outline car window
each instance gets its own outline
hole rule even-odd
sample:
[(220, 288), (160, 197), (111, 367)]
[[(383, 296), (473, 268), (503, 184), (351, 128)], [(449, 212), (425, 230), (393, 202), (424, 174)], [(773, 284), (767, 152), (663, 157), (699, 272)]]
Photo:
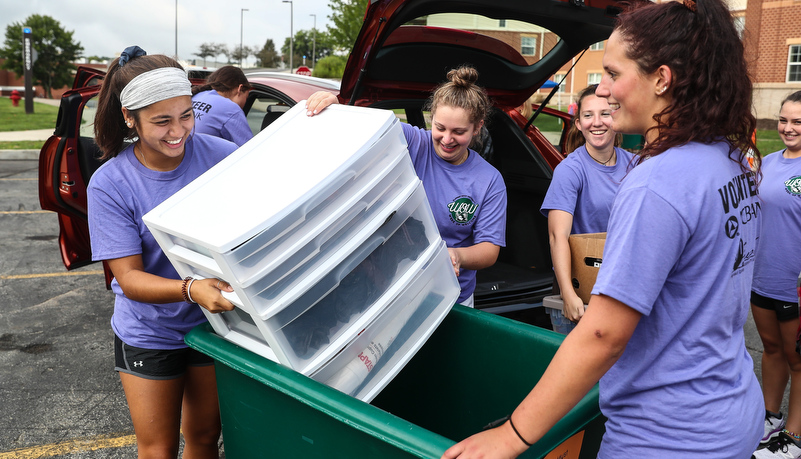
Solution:
[(283, 113), (291, 107), (283, 101), (276, 98), (276, 97), (254, 91), (252, 91), (250, 97), (254, 100), (246, 114), (248, 123), (254, 135), (261, 131), (274, 121)]
[(86, 103), (81, 114), (80, 132), (79, 133), (80, 137), (87, 137), (93, 140), (94, 136), (94, 121), (97, 108), (97, 98), (95, 95)]
[(553, 145), (556, 150), (561, 152), (561, 148), (560, 143), (562, 139), (565, 128), (563, 120), (558, 117), (545, 112), (541, 112), (534, 121), (533, 123), (548, 140)]
[[(474, 59), (482, 59), (476, 50), (505, 60), (512, 64), (523, 67), (533, 66), (557, 46), (561, 39), (557, 34), (543, 27), (511, 18), (507, 19), (491, 18), (476, 14), (462, 13), (442, 13), (423, 16), (408, 22), (391, 33), (382, 47), (385, 51), (394, 47), (412, 43), (425, 43), (433, 50), (437, 45), (451, 53), (459, 53), (459, 47), (470, 52)], [(488, 74), (481, 78), (492, 78)]]

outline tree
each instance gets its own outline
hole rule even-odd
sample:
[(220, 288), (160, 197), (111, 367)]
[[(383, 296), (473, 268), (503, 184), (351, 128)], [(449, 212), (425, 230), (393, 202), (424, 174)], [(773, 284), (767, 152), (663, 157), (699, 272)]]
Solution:
[[(318, 30), (315, 38), (314, 29), (309, 30), (300, 30), (295, 33), (293, 47), (294, 45), (294, 62), (302, 62), (303, 56), (306, 56), (306, 65), (311, 65), (312, 61), (312, 53), (316, 52), (315, 62), (334, 53), (331, 36), (328, 32), (321, 32)], [(284, 60), (288, 62), (290, 42), (289, 38), (286, 38), (284, 44), (281, 49), (282, 54), (288, 57)]]
[(275, 45), (272, 39), (267, 39), (262, 49), (254, 54), (257, 60), (256, 66), (261, 67), (266, 67), (270, 68), (277, 67), (280, 61), (280, 57), (275, 48)]
[(343, 75), (347, 60), (344, 56), (330, 55), (317, 61), (311, 76), (323, 78), (334, 78), (341, 79)]
[(255, 51), (251, 47), (246, 45), (241, 47), (237, 44), (231, 51), (230, 56), (230, 60), (232, 60), (236, 63), (244, 63), (248, 56), (255, 54)]
[(365, 12), (369, 4), (370, 0), (331, 0), (329, 6), (333, 13), (328, 18), (333, 22), (334, 27), (329, 26), (328, 31), (331, 37), (332, 43), (335, 49), (348, 52), (352, 49), (362, 25)]
[(73, 31), (67, 31), (63, 29), (60, 23), (51, 17), (36, 14), (28, 17), (21, 23), (13, 23), (7, 26), (4, 45), (0, 50), (0, 58), (6, 59), (3, 68), (12, 71), (20, 76), (24, 75), (24, 64), (22, 38), (24, 26), (32, 28), (32, 47), (37, 54), (37, 58), (32, 67), (33, 82), (42, 86), (47, 98), (52, 98), (52, 89), (71, 85), (73, 81), (74, 62), (82, 56), (83, 48), (80, 43), (73, 41)]
[(204, 43), (200, 45), (198, 52), (193, 54), (194, 55), (202, 58), (204, 62), (203, 66), (206, 67), (206, 59), (210, 57), (214, 57), (219, 54), (217, 44), (211, 43)]

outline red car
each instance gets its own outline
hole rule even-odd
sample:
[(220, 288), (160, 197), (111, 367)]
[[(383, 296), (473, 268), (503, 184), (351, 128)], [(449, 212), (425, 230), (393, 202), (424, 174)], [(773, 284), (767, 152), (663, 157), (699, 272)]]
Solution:
[[(487, 125), (487, 137), (481, 153), (502, 173), (508, 190), (507, 247), (502, 249), (497, 265), (479, 272), (475, 298), (475, 307), (507, 315), (534, 309), (551, 290), (553, 278), (546, 219), (538, 211), (550, 183), (553, 169), (564, 156), (562, 150), (570, 115), (545, 107), (531, 123), (516, 110), (561, 68), (588, 47), (609, 37), (620, 6), (616, 0), (380, 0), (369, 3), (362, 29), (352, 51), (340, 85), (306, 76), (266, 73), (247, 74), (254, 87), (245, 109), (254, 134), (285, 109), (322, 88), (338, 95), (342, 103), (391, 109), (412, 125), (426, 126), (427, 115), (422, 108), (434, 87), (445, 80), (446, 71), (466, 63), (479, 70), (479, 84), (485, 87), (496, 105)], [(65, 265), (69, 270), (92, 262), (86, 220), (86, 184), (99, 163), (94, 159), (98, 153), (92, 138), (93, 100), (103, 73), (81, 67), (72, 90), (64, 94), (54, 136), (43, 147), (40, 157), (40, 199), (42, 208), (58, 212), (61, 228), (60, 245)]]

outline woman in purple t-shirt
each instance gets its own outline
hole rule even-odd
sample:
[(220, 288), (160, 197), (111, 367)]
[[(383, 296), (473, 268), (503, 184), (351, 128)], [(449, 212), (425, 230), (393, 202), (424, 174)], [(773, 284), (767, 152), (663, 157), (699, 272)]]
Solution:
[(192, 328), (206, 321), (200, 306), (212, 312), (231, 310), (235, 307), (221, 295), (221, 291), (234, 291), (226, 282), (215, 279), (181, 279), (141, 219), (143, 215), (196, 178), (236, 149), (236, 144), (211, 136), (192, 133), (194, 125), (190, 83), (183, 68), (174, 59), (161, 55), (147, 55), (140, 47), (125, 48), (119, 59), (111, 63), (100, 90), (95, 121), (95, 140), (106, 161), (92, 176), (87, 191), (89, 229), (94, 260), (106, 260), (114, 276), (111, 286), (116, 298), (111, 323), (114, 332), (115, 368), (119, 374), (135, 430), (139, 457), (176, 457), (182, 432), (185, 457), (217, 457), (219, 436), (221, 430), (213, 360), (184, 344), (184, 336)]
[(616, 192), (632, 164), (633, 155), (627, 151), (617, 147), (621, 136), (611, 129), (612, 120), (610, 107), (606, 99), (597, 97), (595, 93), (597, 85), (590, 85), (579, 93), (576, 112), (568, 139), (568, 147), (572, 152), (556, 168), (540, 211), (548, 218), (549, 239), (555, 278), (555, 293), (560, 293), (563, 301), (563, 311), (549, 309), (554, 330), (566, 334), (571, 331), (584, 314), (585, 306), (571, 285), (571, 257), (568, 239), (571, 234), (606, 232), (610, 213)]
[(253, 137), (253, 133), (243, 110), (252, 87), (241, 69), (233, 66), (225, 66), (216, 70), (209, 76), (205, 85), (193, 87), (193, 106), (195, 117), (195, 132), (217, 136), (241, 146)]
[[(762, 387), (766, 410), (762, 443), (764, 447), (754, 454), (758, 459), (777, 457), (775, 451), (785, 449), (795, 458), (801, 457), (801, 369), (801, 356), (796, 351), (796, 337), (799, 324), (799, 309), (796, 285), (801, 265), (801, 245), (795, 241), (795, 233), (801, 226), (801, 91), (796, 91), (781, 103), (778, 125), (778, 132), (786, 148), (766, 156), (763, 162), (763, 177), (760, 185), (761, 209), (763, 220), (762, 235), (756, 256), (751, 298), (751, 307), (755, 323), (763, 345), (762, 361)], [(791, 383), (787, 418), (783, 417), (780, 408), (788, 379)]]

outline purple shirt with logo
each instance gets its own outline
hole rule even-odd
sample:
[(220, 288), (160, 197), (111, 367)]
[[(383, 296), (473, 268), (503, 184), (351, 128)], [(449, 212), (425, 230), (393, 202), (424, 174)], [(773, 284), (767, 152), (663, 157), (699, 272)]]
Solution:
[[(88, 218), (93, 260), (106, 260), (141, 254), (145, 272), (171, 279), (179, 279), (178, 274), (142, 220), (142, 216), (220, 161), (237, 148), (235, 144), (219, 138), (195, 133), (187, 140), (185, 154), (181, 163), (176, 169), (166, 172), (153, 171), (145, 167), (136, 159), (132, 145), (104, 164), (92, 175), (88, 188)], [(137, 347), (152, 349), (170, 349), (185, 348), (184, 335), (195, 326), (206, 320), (200, 306), (183, 302), (160, 304), (141, 303), (127, 298), (115, 278), (110, 285), (116, 296), (114, 311), (111, 321), (113, 330), (125, 343)]]
[(231, 100), (219, 94), (213, 89), (195, 94), (192, 98), (195, 117), (195, 132), (216, 136), (230, 141), (240, 146), (250, 140), (253, 136), (246, 117), (241, 107)]
[(573, 218), (571, 234), (580, 234), (606, 232), (613, 201), (621, 182), (633, 165), (634, 154), (616, 147), (616, 162), (615, 166), (605, 166), (592, 159), (584, 145), (583, 145), (568, 155), (555, 169), (552, 180), (540, 210), (547, 218), (549, 210), (561, 210), (571, 214)]
[[(454, 165), (439, 157), (434, 148), (431, 132), (402, 122), (403, 131), (408, 144), (409, 152), (417, 174), (422, 181), (430, 205), (441, 236), (449, 247), (467, 247), (483, 242), (488, 242), (505, 247), (506, 215), (507, 198), (505, 185), (499, 172), (491, 165), (474, 151), (470, 149), (468, 159), (460, 165)], [(461, 269), (458, 279), (461, 287), (460, 302), (472, 295), (476, 284), (476, 270)]]
[(643, 314), (621, 357), (600, 380), (600, 406), (608, 420), (599, 458), (750, 458), (763, 433), (764, 404), (761, 390), (753, 370), (753, 362), (746, 349), (743, 328), (748, 316), (755, 250), (760, 228), (760, 205), (752, 172), (744, 173), (739, 163), (730, 159), (727, 142), (708, 144), (691, 143), (669, 150), (638, 165), (627, 175), (617, 194), (611, 214), (602, 265), (592, 293), (607, 295)]
[(797, 279), (801, 270), (801, 245), (798, 241), (798, 232), (801, 227), (801, 158), (788, 159), (784, 157), (782, 150), (768, 155), (763, 159), (762, 168), (763, 176), (759, 186), (759, 193), (762, 200), (762, 235), (757, 253), (752, 290), (768, 298), (795, 303), (798, 299), (796, 289)]

